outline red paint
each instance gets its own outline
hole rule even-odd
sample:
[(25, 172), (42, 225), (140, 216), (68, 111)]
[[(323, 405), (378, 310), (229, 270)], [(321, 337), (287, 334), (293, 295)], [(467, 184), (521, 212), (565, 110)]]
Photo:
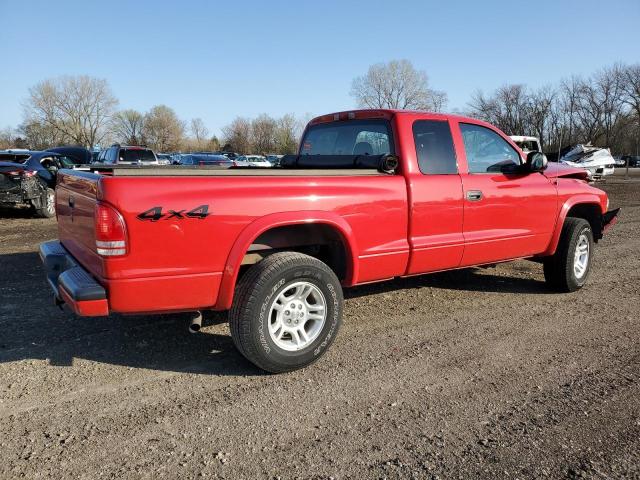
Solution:
[[(383, 117), (391, 122), (400, 166), (396, 175), (358, 176), (262, 176), (122, 177), (61, 174), (57, 194), (59, 238), (72, 255), (107, 290), (108, 307), (71, 304), (77, 312), (165, 312), (211, 308), (223, 310), (231, 306), (239, 269), (246, 251), (259, 235), (274, 227), (310, 223), (326, 225), (336, 231), (347, 253), (347, 269), (343, 284), (349, 286), (391, 278), (554, 253), (564, 219), (572, 206), (583, 203), (596, 204), (602, 213), (606, 212), (607, 194), (584, 183), (581, 171), (553, 164), (543, 173), (517, 174), (469, 174), (459, 122), (474, 123), (494, 130), (522, 154), (506, 135), (484, 122), (452, 115), (384, 110), (338, 112), (313, 119), (309, 124)], [(418, 167), (412, 129), (414, 121), (428, 119), (447, 120), (453, 137), (459, 173), (451, 175), (423, 175)], [(104, 258), (96, 253), (94, 210), (97, 201), (114, 208), (124, 219), (127, 254)], [(210, 207), (205, 218), (171, 218), (169, 210), (186, 213), (203, 204)], [(156, 221), (137, 219), (139, 213), (162, 206), (163, 216)], [(483, 200), (470, 203), (465, 196), (469, 190), (482, 190)], [(68, 206), (72, 196), (75, 207)]]

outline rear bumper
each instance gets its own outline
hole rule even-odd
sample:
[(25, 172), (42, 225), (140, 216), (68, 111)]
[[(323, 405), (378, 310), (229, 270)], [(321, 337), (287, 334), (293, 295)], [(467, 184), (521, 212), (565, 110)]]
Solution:
[(44, 189), (40, 181), (37, 177), (29, 177), (13, 184), (8, 187), (5, 183), (0, 190), (0, 204), (18, 204), (27, 203), (34, 199), (38, 199), (43, 195)]
[(49, 241), (41, 244), (39, 253), (44, 266), (48, 283), (53, 291), (56, 304), (66, 303), (77, 314), (83, 316), (104, 316), (109, 314), (109, 308), (106, 291), (85, 269), (81, 267), (59, 241)]
[(0, 205), (13, 205), (26, 203), (29, 200), (25, 196), (23, 191), (19, 188), (14, 188), (10, 190), (0, 190)]

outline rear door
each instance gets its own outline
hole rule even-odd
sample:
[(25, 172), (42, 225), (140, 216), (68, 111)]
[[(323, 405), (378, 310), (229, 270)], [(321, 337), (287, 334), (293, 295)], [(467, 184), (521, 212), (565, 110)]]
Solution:
[(464, 253), (461, 265), (466, 266), (529, 256), (545, 250), (555, 224), (557, 204), (556, 186), (541, 173), (513, 173), (513, 166), (523, 162), (520, 154), (501, 133), (485, 125), (459, 122), (458, 127), (460, 157), (464, 156), (466, 172), (461, 173), (464, 196), (464, 223), (463, 230), (465, 241)]
[(419, 171), (409, 176), (411, 201), (410, 231), (411, 255), (407, 275), (416, 274), (458, 267), (461, 262), (464, 244), (463, 233), (463, 203), (461, 178), (458, 171), (457, 160), (449, 122), (441, 117), (416, 119), (411, 126)]

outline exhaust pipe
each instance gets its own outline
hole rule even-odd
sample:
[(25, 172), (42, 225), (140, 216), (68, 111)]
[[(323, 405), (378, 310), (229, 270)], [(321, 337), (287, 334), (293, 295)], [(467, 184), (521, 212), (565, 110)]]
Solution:
[(202, 313), (201, 311), (197, 311), (192, 314), (194, 315), (190, 323), (189, 328), (188, 328), (190, 333), (196, 333), (200, 331), (202, 324)]

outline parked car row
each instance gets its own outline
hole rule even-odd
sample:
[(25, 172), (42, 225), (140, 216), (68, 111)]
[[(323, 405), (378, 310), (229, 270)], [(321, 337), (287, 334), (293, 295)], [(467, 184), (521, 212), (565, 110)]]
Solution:
[(640, 167), (640, 156), (638, 155), (634, 156), (630, 155), (623, 155), (615, 158), (617, 167), (626, 167), (628, 162), (628, 167)]
[(213, 165), (225, 168), (236, 167), (258, 167), (269, 168), (277, 165), (276, 161), (283, 156), (272, 156), (277, 158), (272, 161), (267, 157), (260, 155), (239, 155), (235, 153), (227, 152), (194, 152), (196, 153), (178, 154), (171, 155), (172, 164), (177, 165)]
[(152, 166), (156, 165), (213, 166), (222, 168), (241, 167), (270, 167), (278, 165), (282, 156), (240, 155), (234, 152), (219, 151), (215, 152), (199, 152), (183, 154), (156, 153), (150, 148), (140, 145), (126, 145), (115, 144), (98, 152), (91, 152), (85, 148), (69, 146), (52, 148), (45, 151), (34, 151), (19, 149), (0, 151), (0, 207), (28, 207), (38, 217), (51, 217), (55, 216), (54, 195), (58, 170), (63, 168), (89, 171), (105, 166), (125, 165)]

